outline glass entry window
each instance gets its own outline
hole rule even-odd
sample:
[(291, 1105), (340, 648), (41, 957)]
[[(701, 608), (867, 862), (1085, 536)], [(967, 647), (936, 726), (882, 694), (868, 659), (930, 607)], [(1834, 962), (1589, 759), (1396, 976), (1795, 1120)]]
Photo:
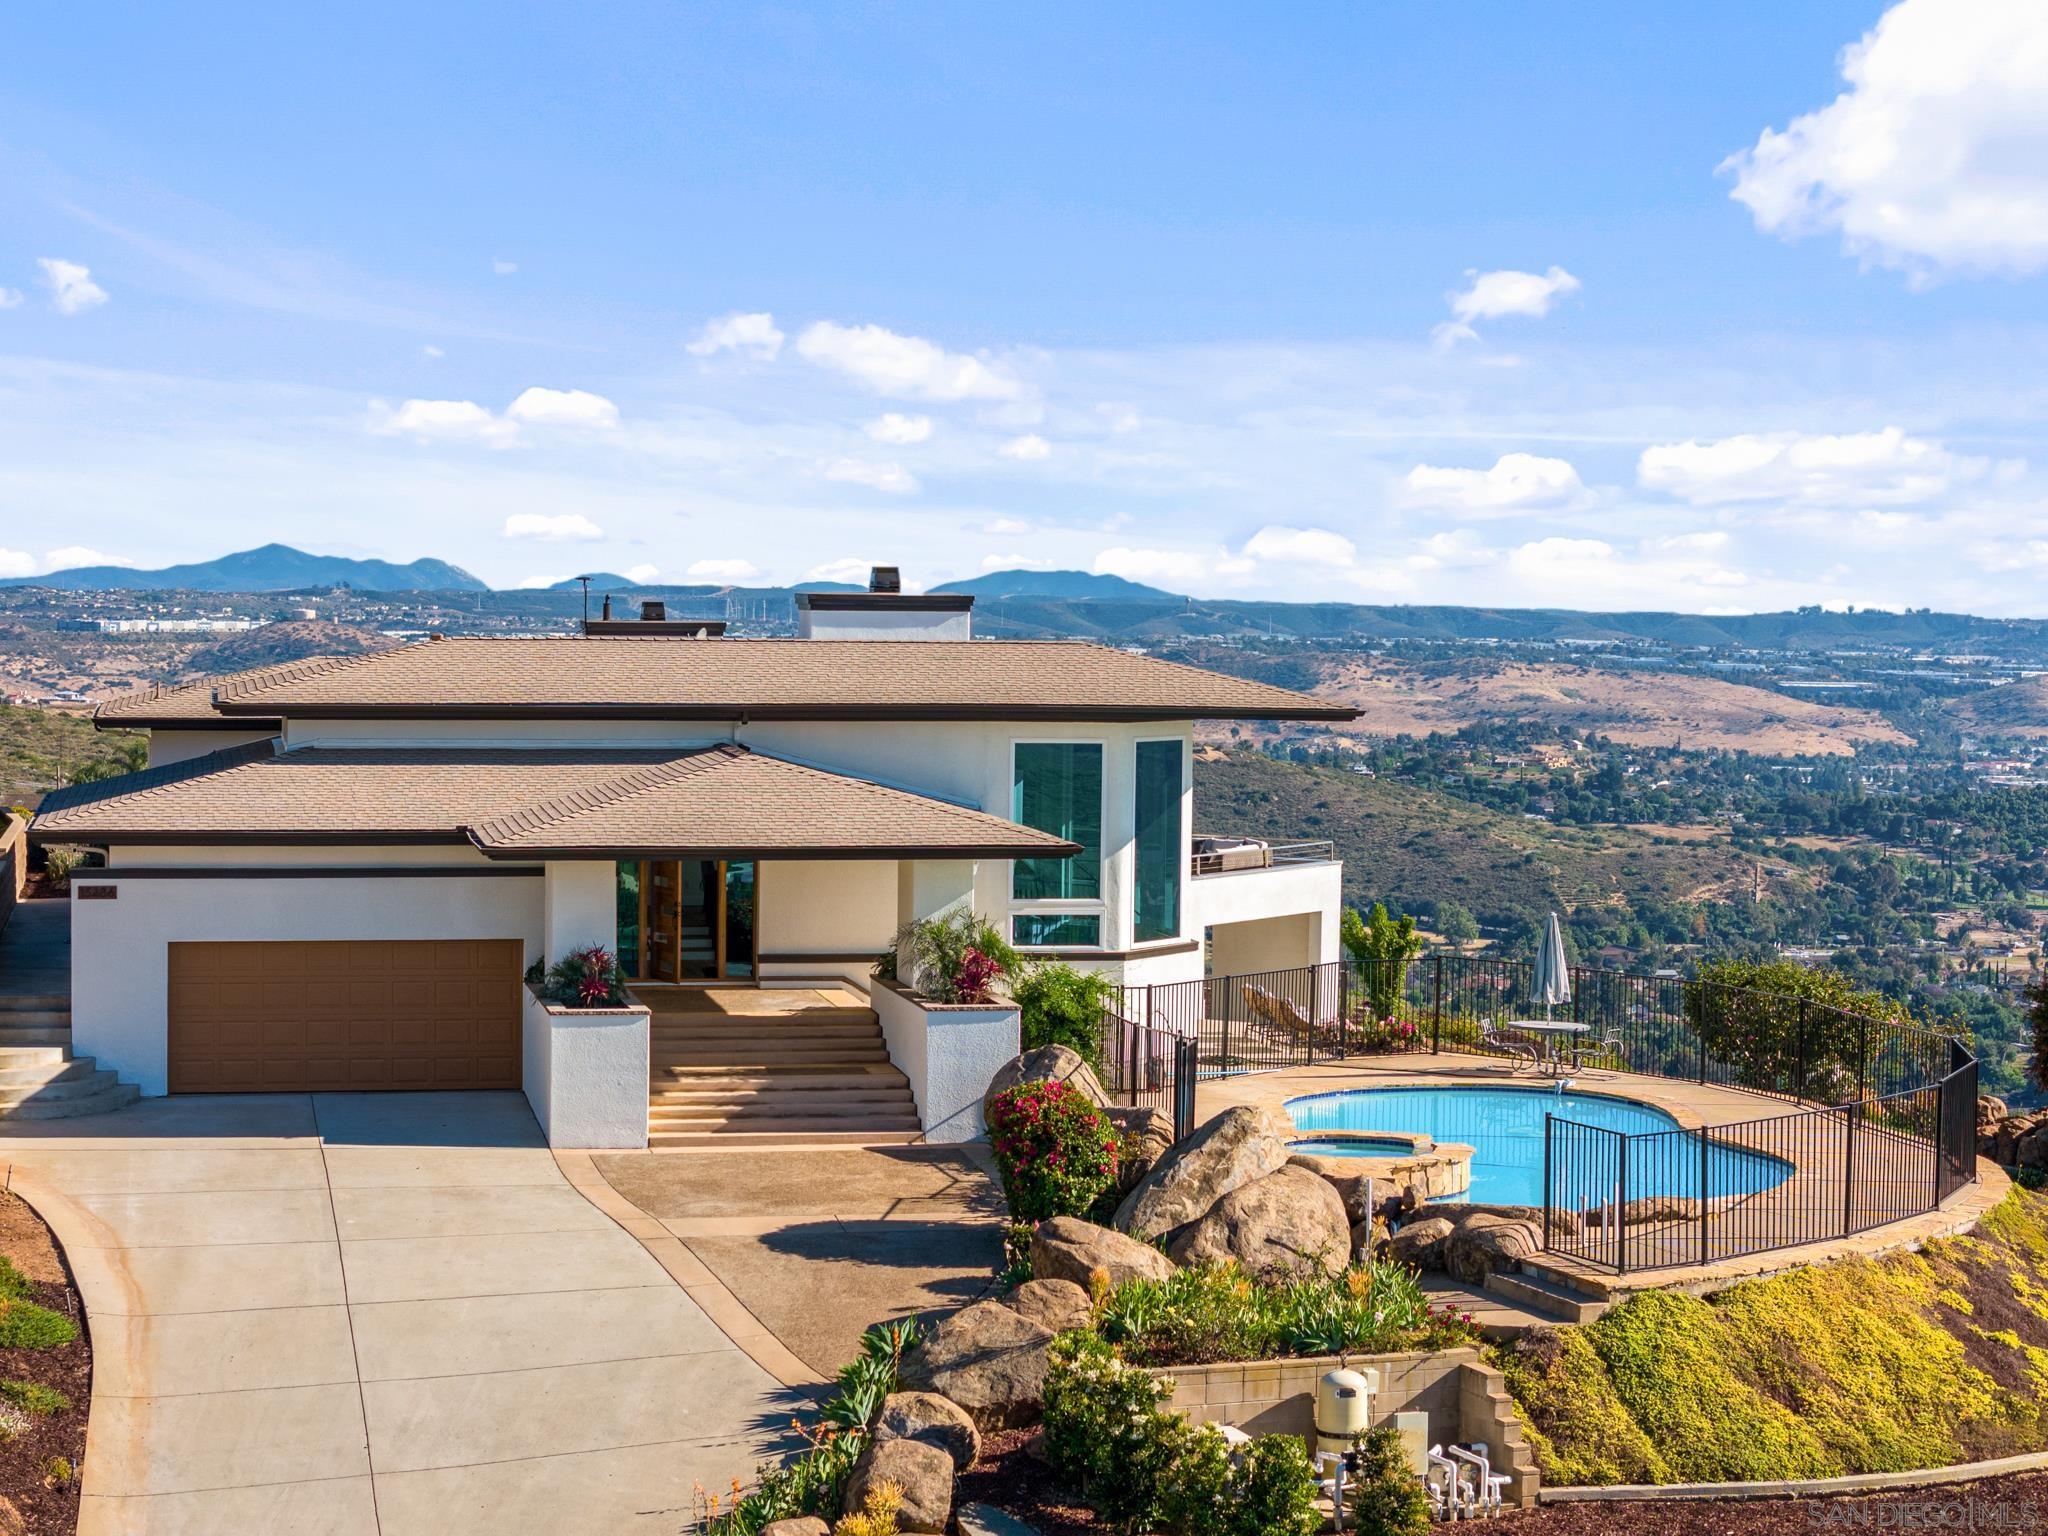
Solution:
[(693, 860), (639, 860), (617, 864), (619, 961), (630, 978), (652, 982), (703, 982), (756, 978), (755, 905), (756, 870), (753, 861)]
[(1179, 740), (1140, 741), (1136, 747), (1134, 910), (1134, 939), (1139, 942), (1179, 937), (1181, 878), (1186, 861), (1182, 822), (1183, 746)]

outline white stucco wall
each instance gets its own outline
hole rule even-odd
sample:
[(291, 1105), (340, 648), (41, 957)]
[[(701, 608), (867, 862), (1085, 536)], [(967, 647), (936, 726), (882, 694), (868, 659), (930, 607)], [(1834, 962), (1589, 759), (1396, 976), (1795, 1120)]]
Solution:
[[(168, 944), (179, 941), (409, 939), (518, 939), (529, 962), (541, 953), (543, 880), (529, 876), (368, 876), (328, 878), (123, 878), (123, 869), (139, 869), (145, 862), (118, 849), (114, 866), (73, 882), (71, 908), (73, 949), (72, 1032), (75, 1053), (92, 1056), (152, 1096), (167, 1092)], [(82, 887), (115, 885), (116, 899), (80, 900)], [(316, 849), (305, 862), (335, 864)]]
[(927, 1141), (954, 1142), (977, 1140), (985, 1134), (980, 1102), (997, 1070), (1014, 1058), (1020, 1051), (1019, 1013), (1015, 1007), (926, 1009), (902, 989), (878, 981), (871, 996), (893, 1062), (909, 1081)]
[(546, 865), (543, 886), (542, 939), (546, 963), (550, 967), (577, 949), (598, 946), (614, 951), (617, 944), (617, 867), (612, 861), (551, 861)]
[(268, 729), (245, 732), (222, 730), (176, 730), (154, 729), (149, 732), (147, 764), (151, 767), (160, 767), (255, 741), (268, 739), (277, 733)]
[(640, 1148), (647, 1145), (650, 1044), (650, 1016), (645, 1008), (583, 1012), (553, 1011), (523, 987), (523, 1088), (551, 1147), (567, 1149)]
[(1196, 933), (1209, 930), (1210, 946), (1207, 968), (1211, 974), (1229, 975), (1323, 963), (1341, 958), (1342, 864), (1330, 863), (1290, 865), (1205, 875), (1190, 880), (1190, 917)]

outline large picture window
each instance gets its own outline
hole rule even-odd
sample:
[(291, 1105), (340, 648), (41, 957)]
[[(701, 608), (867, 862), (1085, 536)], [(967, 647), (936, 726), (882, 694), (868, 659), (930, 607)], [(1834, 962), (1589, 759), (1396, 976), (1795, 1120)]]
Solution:
[(1184, 838), (1182, 825), (1183, 743), (1174, 740), (1139, 742), (1136, 747), (1135, 804), (1134, 937), (1136, 942), (1179, 937)]
[(1103, 749), (1100, 743), (1018, 743), (1014, 749), (1012, 820), (1079, 845), (1081, 851), (1066, 859), (1022, 859), (1013, 862), (1013, 898), (1018, 901), (1093, 901), (1101, 899)]

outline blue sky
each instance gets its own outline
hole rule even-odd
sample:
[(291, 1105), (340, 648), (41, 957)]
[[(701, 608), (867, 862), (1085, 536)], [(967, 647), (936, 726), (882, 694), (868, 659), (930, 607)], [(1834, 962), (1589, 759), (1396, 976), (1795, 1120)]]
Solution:
[(96, 554), (150, 565), (278, 539), (332, 552), (452, 558), (500, 586), (602, 567), (690, 579), (791, 580), (894, 560), (921, 584), (1020, 562), (1115, 571), (1202, 594), (1737, 610), (1826, 601), (2041, 613), (2048, 565), (2048, 9), (1994, 0), (1754, 4), (1042, 6), (100, 7), (90, 30), (49, 10), (18, 17), (0, 66), (0, 572), (22, 575)]

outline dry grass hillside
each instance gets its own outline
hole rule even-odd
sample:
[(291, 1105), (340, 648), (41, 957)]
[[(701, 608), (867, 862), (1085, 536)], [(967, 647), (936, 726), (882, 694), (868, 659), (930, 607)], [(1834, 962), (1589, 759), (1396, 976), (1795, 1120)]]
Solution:
[(1368, 737), (1449, 733), (1481, 721), (1519, 721), (1598, 732), (1623, 744), (1751, 751), (1771, 755), (1849, 755), (1861, 744), (1909, 744), (1911, 739), (1874, 711), (1818, 703), (1714, 678), (1666, 672), (1621, 672), (1558, 664), (1460, 662), (1414, 668), (1372, 657), (1332, 657), (1322, 661), (1315, 691), (1360, 708), (1360, 720), (1339, 730)]
[(1973, 693), (1949, 703), (1946, 712), (1959, 731), (2035, 738), (2048, 737), (2048, 674), (2028, 678)]
[[(1247, 752), (1198, 758), (1196, 769), (1196, 831), (1253, 835), (1286, 841), (1330, 838), (1344, 861), (1348, 900), (1396, 899), (1409, 906), (1454, 899), (1487, 920), (1539, 914), (1549, 909), (1748, 899), (1756, 874), (1756, 862), (1730, 848), (1725, 837), (1683, 841), (1629, 828), (1567, 828), (1500, 813), (1412, 784), (1278, 761)], [(1789, 864), (1767, 858), (1762, 873), (1767, 897), (1805, 878)]]

